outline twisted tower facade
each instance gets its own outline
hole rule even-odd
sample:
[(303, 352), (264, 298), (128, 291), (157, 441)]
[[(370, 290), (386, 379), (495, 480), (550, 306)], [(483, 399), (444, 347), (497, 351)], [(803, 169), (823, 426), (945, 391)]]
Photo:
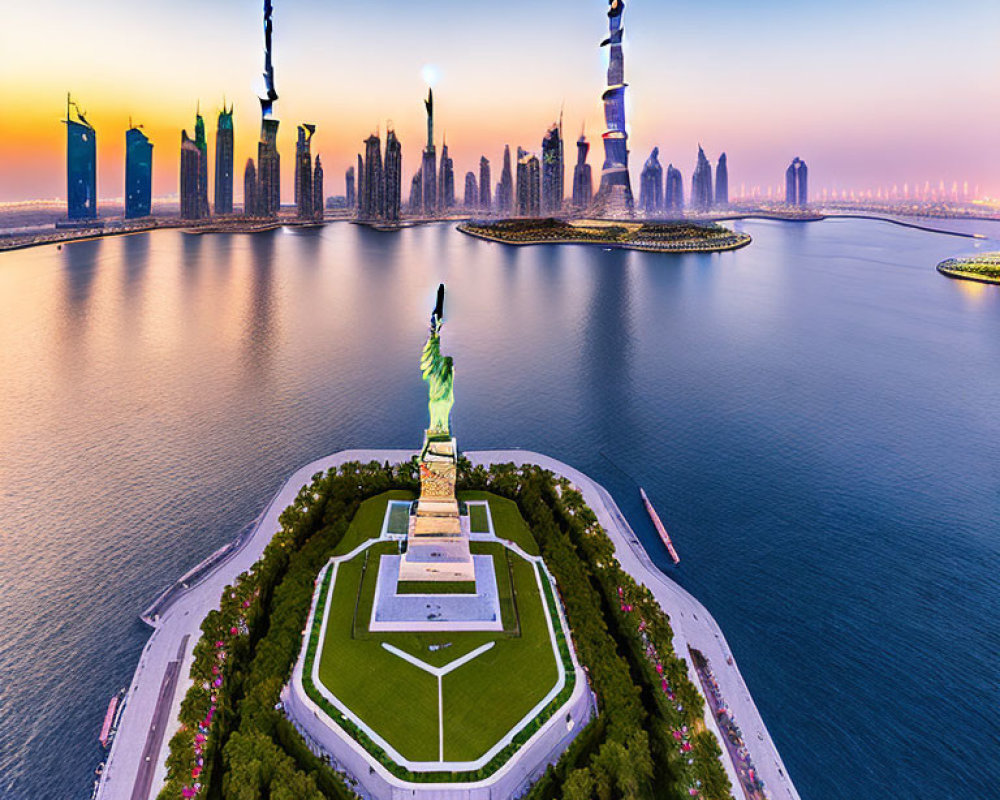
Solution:
[(604, 108), (607, 128), (603, 135), (605, 156), (596, 203), (600, 212), (614, 215), (633, 214), (634, 202), (628, 167), (628, 151), (624, 99), (625, 90), (622, 39), (623, 34), (622, 17), (625, 6), (623, 0), (609, 0), (609, 37), (602, 42), (601, 47), (610, 47), (607, 87), (603, 95)]

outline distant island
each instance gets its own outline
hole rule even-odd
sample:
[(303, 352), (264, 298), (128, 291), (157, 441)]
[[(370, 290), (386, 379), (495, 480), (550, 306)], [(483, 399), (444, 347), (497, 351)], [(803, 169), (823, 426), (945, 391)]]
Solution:
[(937, 265), (937, 270), (948, 277), (971, 280), (989, 283), (1000, 283), (1000, 251), (969, 256), (950, 258), (943, 261)]
[(514, 219), (495, 221), (471, 221), (458, 225), (458, 230), (472, 236), (511, 245), (566, 244), (592, 244), (610, 247), (656, 252), (713, 252), (737, 249), (751, 243), (749, 234), (735, 232), (716, 223), (664, 222), (634, 222), (614, 220), (564, 220), (548, 218), (544, 219)]

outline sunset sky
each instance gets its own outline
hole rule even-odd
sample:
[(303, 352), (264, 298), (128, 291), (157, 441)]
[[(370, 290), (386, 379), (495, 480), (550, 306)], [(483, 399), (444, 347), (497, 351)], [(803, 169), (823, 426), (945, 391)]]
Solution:
[[(1000, 3), (995, 0), (798, 0), (629, 0), (625, 16), (625, 61), (634, 182), (653, 145), (689, 179), (700, 141), (713, 163), (723, 149), (728, 153), (731, 188), (781, 185), (784, 167), (797, 154), (809, 162), (812, 187), (859, 189), (957, 181), (980, 186), (981, 194), (1000, 198)], [(274, 0), (274, 54), (284, 199), (291, 202), (295, 124), (317, 123), (314, 150), (323, 156), (328, 194), (343, 193), (343, 176), (368, 133), (392, 120), (403, 145), (405, 198), (423, 144), (425, 76), (435, 75), (438, 143), (445, 133), (455, 164), (457, 190), (485, 152), (497, 178), (504, 143), (535, 151), (563, 107), (568, 162), (583, 123), (592, 142), (591, 163), (599, 170), (605, 55), (598, 46), (607, 29), (606, 0), (438, 0), (364, 0)], [(124, 136), (130, 114), (154, 141), (154, 197), (177, 194), (180, 129), (192, 130), (198, 100), (205, 115), (213, 159), (215, 115), (224, 97), (235, 104), (237, 198), (241, 198), (243, 163), (256, 152), (262, 60), (261, 3), (256, 0), (73, 0), (9, 2), (0, 31), (0, 202), (65, 196), (65, 93), (71, 91), (99, 132), (98, 192), (103, 199), (122, 196)]]

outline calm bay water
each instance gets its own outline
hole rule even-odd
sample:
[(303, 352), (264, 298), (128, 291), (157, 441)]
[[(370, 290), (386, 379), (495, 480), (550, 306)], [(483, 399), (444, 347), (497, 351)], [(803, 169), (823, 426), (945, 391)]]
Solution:
[[(229, 539), (259, 513), (287, 474), (310, 460), (347, 447), (417, 447), (427, 412), (417, 361), (437, 282), (449, 284), (445, 342), (457, 365), (454, 428), (464, 449), (519, 446), (545, 452), (584, 470), (609, 488), (657, 561), (708, 605), (722, 627), (803, 799), (995, 797), (1000, 778), (997, 723), (1000, 634), (1000, 288), (946, 280), (932, 269), (939, 259), (974, 248), (973, 241), (856, 219), (807, 224), (743, 222), (756, 241), (737, 253), (677, 257), (570, 247), (511, 249), (470, 239), (441, 224), (386, 235), (346, 224), (252, 236), (191, 236), (171, 231), (0, 254), (0, 720), (0, 798), (87, 797), (99, 754), (96, 738), (109, 695), (129, 681), (148, 632), (136, 616), (160, 589)], [(642, 510), (635, 482), (647, 489), (681, 550), (682, 565), (672, 568)]]

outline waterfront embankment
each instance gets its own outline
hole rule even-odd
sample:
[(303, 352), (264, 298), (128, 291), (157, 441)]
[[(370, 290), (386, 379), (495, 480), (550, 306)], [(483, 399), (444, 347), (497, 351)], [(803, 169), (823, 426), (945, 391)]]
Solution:
[(1000, 252), (994, 252), (962, 257), (949, 258), (939, 263), (936, 269), (942, 274), (951, 278), (968, 280), (985, 283), (1000, 284)]
[(521, 246), (568, 244), (596, 245), (607, 248), (667, 253), (700, 253), (736, 250), (751, 243), (750, 234), (735, 232), (713, 222), (701, 223), (679, 221), (671, 222), (640, 222), (617, 220), (565, 220), (549, 218), (545, 219), (517, 219), (494, 221), (471, 221), (457, 225), (459, 232), (481, 239), (506, 245)]
[[(279, 527), (278, 517), (315, 473), (352, 461), (403, 462), (416, 453), (404, 450), (347, 450), (302, 466), (282, 485), (253, 528), (208, 569), (196, 568), (196, 579), (173, 588), (169, 602), (158, 605), (159, 614), (145, 620), (155, 628), (142, 653), (126, 698), (127, 705), (98, 788), (97, 800), (147, 800), (155, 797), (166, 777), (166, 743), (176, 728), (180, 703), (191, 681), (187, 674), (203, 617), (218, 605), (222, 590), (257, 560)], [(690, 647), (701, 651), (713, 666), (723, 695), (742, 729), (748, 751), (773, 800), (798, 800), (798, 795), (745, 684), (718, 625), (701, 603), (654, 566), (611, 496), (604, 488), (568, 465), (538, 453), (517, 450), (466, 452), (472, 464), (536, 464), (574, 483), (614, 543), (616, 555), (625, 570), (650, 589), (671, 620), (676, 653), (685, 655)], [(725, 756), (722, 763), (734, 787), (740, 783), (733, 761)], [(705, 723), (723, 743), (723, 736), (712, 714), (706, 711)], [(695, 687), (700, 684), (693, 665), (688, 662), (689, 674)]]

